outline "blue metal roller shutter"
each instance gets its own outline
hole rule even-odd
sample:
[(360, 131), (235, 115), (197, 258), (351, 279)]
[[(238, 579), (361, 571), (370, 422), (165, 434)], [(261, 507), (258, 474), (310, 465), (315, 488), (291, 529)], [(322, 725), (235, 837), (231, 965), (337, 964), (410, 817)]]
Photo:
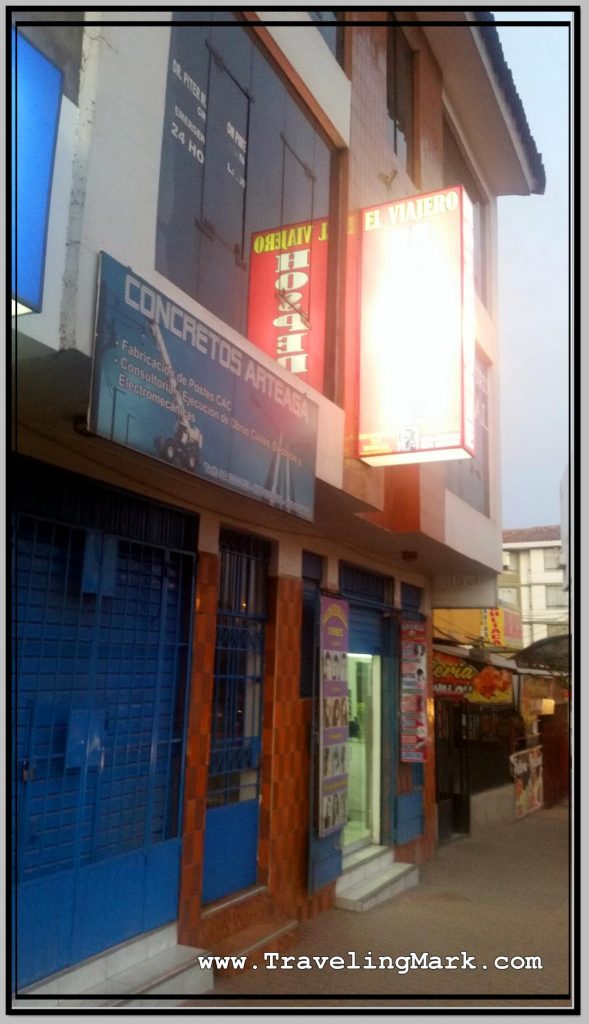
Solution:
[(360, 654), (379, 655), (383, 653), (382, 614), (379, 610), (351, 605), (350, 610), (349, 649), (350, 653)]

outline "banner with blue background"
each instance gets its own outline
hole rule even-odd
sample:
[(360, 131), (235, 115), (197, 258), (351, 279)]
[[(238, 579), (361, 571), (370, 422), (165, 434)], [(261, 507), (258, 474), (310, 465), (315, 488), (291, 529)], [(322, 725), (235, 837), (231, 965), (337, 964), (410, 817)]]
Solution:
[(101, 256), (92, 385), (88, 424), (93, 433), (189, 473), (309, 520), (313, 518), (318, 407), (311, 399), (134, 273), (103, 252)]

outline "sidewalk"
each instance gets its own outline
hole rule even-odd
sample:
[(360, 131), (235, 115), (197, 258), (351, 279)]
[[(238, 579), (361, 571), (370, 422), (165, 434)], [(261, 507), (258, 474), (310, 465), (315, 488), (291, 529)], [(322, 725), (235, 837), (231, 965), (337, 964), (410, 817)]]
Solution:
[[(422, 866), (420, 886), (373, 910), (362, 914), (334, 909), (301, 926), (298, 942), (288, 953), (295, 957), (342, 957), (346, 966), (343, 970), (327, 964), (321, 970), (314, 961), (311, 969), (277, 967), (271, 970), (268, 964), (218, 980), (213, 993), (184, 1005), (219, 1010), (259, 1007), (262, 1011), (273, 1007), (312, 1008), (444, 1007), (569, 1007), (569, 921), (568, 806), (540, 810), (524, 819), (487, 830), (475, 838), (465, 837), (438, 848), (435, 859)], [(394, 969), (367, 969), (364, 964), (378, 964), (381, 956), (395, 959), (413, 953), (442, 958), (456, 956), (455, 969), (433, 969), (441, 961), (430, 960), (430, 969), (414, 968), (402, 974), (406, 961), (399, 961)], [(533, 969), (529, 957), (541, 958), (542, 969)], [(353, 950), (359, 969), (349, 968)], [(507, 969), (497, 969), (495, 958), (508, 958), (499, 962)]]

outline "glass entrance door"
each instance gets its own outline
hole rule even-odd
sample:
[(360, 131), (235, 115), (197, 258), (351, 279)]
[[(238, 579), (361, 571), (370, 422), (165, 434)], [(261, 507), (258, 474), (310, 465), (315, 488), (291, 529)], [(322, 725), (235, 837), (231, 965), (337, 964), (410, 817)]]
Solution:
[(381, 769), (380, 696), (380, 656), (350, 653), (348, 657), (349, 735), (347, 754), (348, 786), (348, 821), (343, 831), (343, 845), (348, 850), (378, 842), (380, 838), (380, 773)]

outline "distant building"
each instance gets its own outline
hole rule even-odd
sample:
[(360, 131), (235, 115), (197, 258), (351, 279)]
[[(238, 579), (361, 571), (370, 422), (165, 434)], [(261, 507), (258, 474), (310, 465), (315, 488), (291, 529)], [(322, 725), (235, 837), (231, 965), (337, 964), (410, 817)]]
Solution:
[(571, 586), (570, 565), (570, 533), (569, 529), (570, 509), (569, 466), (567, 465), (560, 484), (561, 535), (561, 565), (563, 566), (564, 578), (563, 586), (565, 590), (569, 591)]
[(500, 602), (521, 612), (523, 638), (524, 646), (545, 638), (569, 633), (569, 602), (562, 560), (561, 526), (543, 526), (530, 528), (503, 531), (503, 571), (498, 580)]

